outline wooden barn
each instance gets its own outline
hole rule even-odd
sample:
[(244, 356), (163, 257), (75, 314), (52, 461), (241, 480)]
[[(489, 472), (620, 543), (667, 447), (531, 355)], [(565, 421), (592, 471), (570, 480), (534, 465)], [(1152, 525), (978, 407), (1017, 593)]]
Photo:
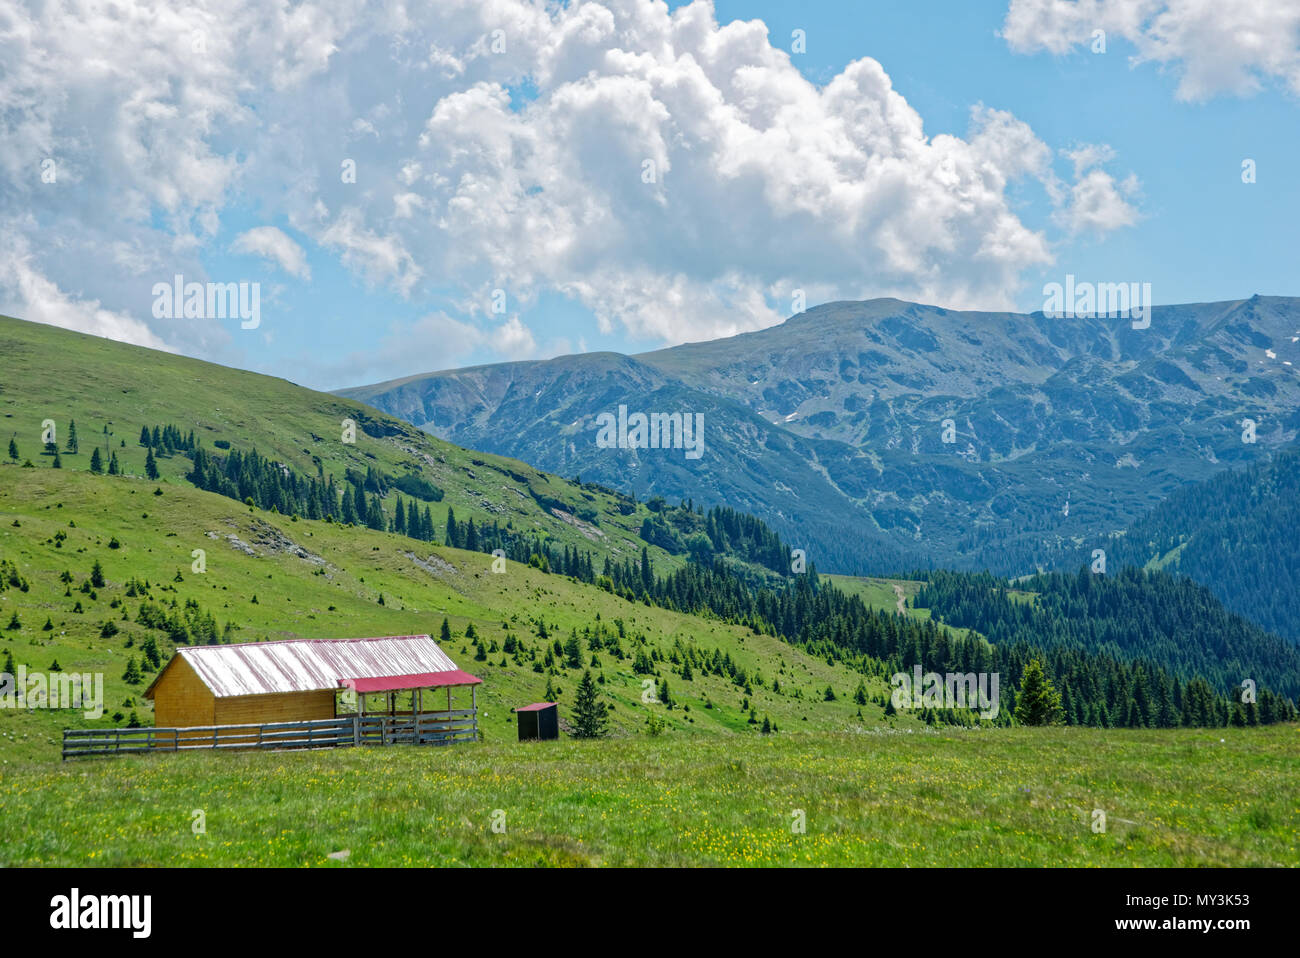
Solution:
[[(294, 640), (180, 648), (143, 694), (154, 701), (156, 727), (183, 729), (315, 722), (320, 720), (355, 719), (357, 744), (364, 744), (366, 730), (377, 730), (382, 743), (410, 738), (390, 738), (391, 733), (413, 732), (415, 742), (433, 739), (424, 733), (431, 728), (447, 734), (472, 729), (477, 737), (475, 688), (482, 680), (459, 669), (429, 635), (329, 640)], [(453, 709), (453, 689), (470, 688), (469, 708)]]

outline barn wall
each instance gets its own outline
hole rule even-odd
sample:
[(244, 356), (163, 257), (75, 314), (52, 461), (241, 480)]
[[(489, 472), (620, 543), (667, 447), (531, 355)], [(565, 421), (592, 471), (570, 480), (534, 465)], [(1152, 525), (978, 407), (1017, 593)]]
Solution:
[(264, 694), (244, 696), (223, 697), (216, 700), (216, 724), (225, 725), (248, 723), (266, 723), (313, 720), (335, 718), (335, 695), (331, 690), (309, 692)]
[(161, 728), (214, 725), (215, 697), (184, 658), (178, 655), (170, 663), (154, 688), (154, 704), (155, 726)]

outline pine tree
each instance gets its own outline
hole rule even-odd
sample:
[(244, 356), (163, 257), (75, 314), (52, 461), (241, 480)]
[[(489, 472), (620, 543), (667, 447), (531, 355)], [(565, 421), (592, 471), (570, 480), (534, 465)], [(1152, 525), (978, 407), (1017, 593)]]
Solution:
[(860, 706), (867, 704), (867, 695), (864, 683), (860, 680), (859, 684), (854, 695), (854, 703)]
[(145, 464), (146, 476), (153, 481), (159, 479), (159, 471), (153, 453), (152, 447), (148, 450)]
[(147, 448), (151, 446), (151, 437), (147, 426), (142, 426), (142, 429), (139, 444)]
[(67, 442), (67, 452), (71, 454), (78, 454), (79, 445), (76, 427), (75, 420), (70, 420)]
[(123, 675), (123, 680), (128, 684), (135, 685), (140, 684), (143, 680), (143, 676), (135, 657), (131, 656), (128, 661), (128, 665)]
[(55, 469), (61, 469), (62, 467), (61, 457), (57, 449), (55, 449), (53, 455), (53, 460), (52, 467)]
[(121, 473), (120, 465), (117, 458), (115, 451), (111, 452), (108, 467), (108, 475), (120, 475)]
[(446, 524), (446, 545), (453, 548), (458, 548), (460, 543), (460, 535), (454, 515), (454, 510), (449, 506)]
[(1016, 708), (1016, 717), (1022, 724), (1035, 726), (1057, 724), (1062, 720), (1063, 714), (1060, 695), (1045, 672), (1039, 659), (1033, 659), (1025, 666)]
[(607, 705), (603, 700), (589, 670), (586, 670), (579, 684), (575, 697), (573, 712), (574, 737), (586, 739), (602, 737), (605, 733), (608, 720), (607, 715)]
[(444, 617), (441, 627), (440, 634), (440, 640), (444, 643), (449, 643), (452, 637), (448, 619)]
[(90, 471), (94, 474), (102, 474), (104, 469), (102, 456), (98, 447), (95, 447), (92, 453), (90, 464)]
[(15, 462), (20, 458), (15, 438), (11, 437), (8, 448), (9, 457)]
[(564, 648), (565, 658), (565, 667), (574, 669), (582, 667), (582, 650), (575, 631), (571, 635), (565, 644)]
[(90, 582), (93, 587), (98, 588), (103, 588), (106, 582), (101, 564), (97, 558), (92, 567)]

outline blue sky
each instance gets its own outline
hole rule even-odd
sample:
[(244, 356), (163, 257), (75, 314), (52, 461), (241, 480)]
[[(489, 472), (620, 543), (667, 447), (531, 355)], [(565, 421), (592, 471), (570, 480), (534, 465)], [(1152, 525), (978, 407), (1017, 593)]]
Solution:
[[(0, 196), (10, 236), (0, 277), (0, 311), (285, 376), (324, 389), (443, 368), (585, 350), (636, 352), (780, 322), (800, 287), (808, 302), (891, 294), (956, 307), (1040, 309), (1043, 284), (1064, 279), (1150, 282), (1157, 304), (1297, 293), (1294, 224), (1300, 221), (1299, 16), (1277, 1), (1230, 14), (1171, 0), (1134, 26), (1131, 0), (1062, 0), (669, 4), (576, 2), (551, 11), (525, 0), (450, 0), (408, 20), (382, 2), (355, 16), (291, 22), (234, 0), (227, 17), (163, 17), (174, 37), (114, 37), (112, 24), (59, 20), (60, 3), (35, 13), (28, 45), (5, 49), (10, 97), (31, 99), (22, 121), (5, 120), (6, 142), (23, 142)], [(150, 289), (178, 272), (197, 281), (261, 283), (262, 323), (249, 332), (236, 319), (180, 320), (151, 316)], [(51, 55), (70, 63), (115, 59), (113, 75), (42, 71)], [(48, 156), (61, 163), (58, 185), (32, 176)], [(342, 158), (357, 159), (357, 183), (336, 183)], [(1090, 51), (1096, 27), (1108, 27), (1104, 54)], [(1242, 183), (1243, 160), (1256, 161), (1257, 182)], [(732, 21), (763, 21), (767, 36), (737, 27)], [(792, 31), (803, 30), (807, 51), (791, 53)], [(663, 168), (651, 184), (641, 174), (650, 159)], [(505, 311), (492, 311), (493, 290), (504, 293)]]

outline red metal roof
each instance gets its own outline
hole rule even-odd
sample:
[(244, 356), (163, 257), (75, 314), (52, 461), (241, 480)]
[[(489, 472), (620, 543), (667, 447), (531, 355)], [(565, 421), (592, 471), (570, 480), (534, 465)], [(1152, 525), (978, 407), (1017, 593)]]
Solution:
[(482, 680), (458, 669), (448, 671), (394, 676), (344, 678), (339, 680), (339, 686), (350, 688), (360, 693), (382, 692), (448, 686), (457, 686), (481, 684)]
[(525, 706), (516, 708), (514, 712), (522, 712), (539, 711), (543, 709), (555, 706), (557, 703), (544, 702), (540, 703), (535, 703)]

